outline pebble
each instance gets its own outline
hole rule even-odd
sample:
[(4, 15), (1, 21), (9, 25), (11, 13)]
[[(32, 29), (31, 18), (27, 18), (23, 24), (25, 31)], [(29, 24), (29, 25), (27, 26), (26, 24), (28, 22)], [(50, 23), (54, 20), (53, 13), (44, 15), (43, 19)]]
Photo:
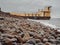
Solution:
[(43, 42), (48, 42), (48, 40), (49, 39), (45, 38), (44, 37)]
[(57, 37), (57, 43), (60, 44), (60, 37)]
[(27, 43), (35, 45), (36, 43), (35, 39), (31, 39), (27, 41)]
[(0, 44), (1, 45), (2, 45), (1, 41)]
[[(19, 18), (11, 17), (12, 16), (8, 17), (10, 16), (0, 16), (0, 45), (6, 45), (4, 44), (10, 45), (14, 45), (12, 44), (17, 45), (59, 45), (60, 43), (60, 32), (57, 32), (59, 31), (51, 28), (51, 27), (43, 25), (43, 24), (37, 22), (26, 20), (28, 19), (25, 19), (21, 18), (23, 19)], [(1, 18), (3, 17), (3, 19)], [(3, 15), (4, 15), (4, 14), (3, 13)], [(5, 13), (5, 15), (6, 15), (6, 14)]]
[(50, 39), (48, 40), (52, 43), (56, 43), (56, 39)]

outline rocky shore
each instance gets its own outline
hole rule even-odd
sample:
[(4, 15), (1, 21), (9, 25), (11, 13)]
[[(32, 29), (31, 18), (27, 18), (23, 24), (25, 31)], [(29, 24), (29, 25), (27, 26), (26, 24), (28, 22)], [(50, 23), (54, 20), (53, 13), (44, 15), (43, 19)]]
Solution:
[(60, 31), (59, 33), (56, 29), (52, 28), (49, 27), (37, 22), (26, 20), (28, 19), (25, 19), (21, 18), (23, 19), (19, 18), (9, 17), (0, 16), (0, 45), (60, 45)]

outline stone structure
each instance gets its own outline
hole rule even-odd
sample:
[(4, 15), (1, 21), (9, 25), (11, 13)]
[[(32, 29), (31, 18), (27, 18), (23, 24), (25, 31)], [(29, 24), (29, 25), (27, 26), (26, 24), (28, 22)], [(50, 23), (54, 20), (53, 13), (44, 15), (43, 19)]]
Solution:
[(48, 6), (46, 7), (42, 10), (38, 10), (38, 12), (34, 13), (18, 13), (20, 14), (16, 13), (10, 13), (1, 11), (1, 7), (0, 10), (0, 14), (3, 15), (3, 13), (6, 17), (6, 15), (18, 17), (28, 18), (35, 19), (50, 19), (50, 10), (51, 6)]
[(46, 7), (42, 10), (38, 10), (38, 12), (34, 13), (25, 13), (21, 14), (20, 12), (20, 14), (14, 13), (10, 13), (10, 14), (19, 16), (30, 17), (36, 17), (34, 16), (39, 17), (50, 17), (50, 10), (51, 6), (48, 6)]

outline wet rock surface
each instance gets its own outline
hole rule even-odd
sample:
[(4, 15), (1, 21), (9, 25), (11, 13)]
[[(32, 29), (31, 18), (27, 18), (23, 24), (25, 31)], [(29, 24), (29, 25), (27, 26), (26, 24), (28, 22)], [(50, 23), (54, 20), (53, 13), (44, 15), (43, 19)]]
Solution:
[(22, 19), (10, 17), (5, 17), (1, 16), (3, 17), (0, 16), (0, 45), (60, 45), (60, 32), (59, 32), (55, 29), (51, 28), (48, 26), (46, 26), (38, 22), (30, 21), (26, 19)]

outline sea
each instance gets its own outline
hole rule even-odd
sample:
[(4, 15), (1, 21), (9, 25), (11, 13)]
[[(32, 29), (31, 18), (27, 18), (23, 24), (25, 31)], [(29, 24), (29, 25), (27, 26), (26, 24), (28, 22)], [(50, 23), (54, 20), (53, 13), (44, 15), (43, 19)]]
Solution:
[(60, 18), (52, 18), (49, 20), (38, 20), (28, 19), (30, 20), (42, 23), (45, 25), (55, 28), (59, 29), (60, 31)]

